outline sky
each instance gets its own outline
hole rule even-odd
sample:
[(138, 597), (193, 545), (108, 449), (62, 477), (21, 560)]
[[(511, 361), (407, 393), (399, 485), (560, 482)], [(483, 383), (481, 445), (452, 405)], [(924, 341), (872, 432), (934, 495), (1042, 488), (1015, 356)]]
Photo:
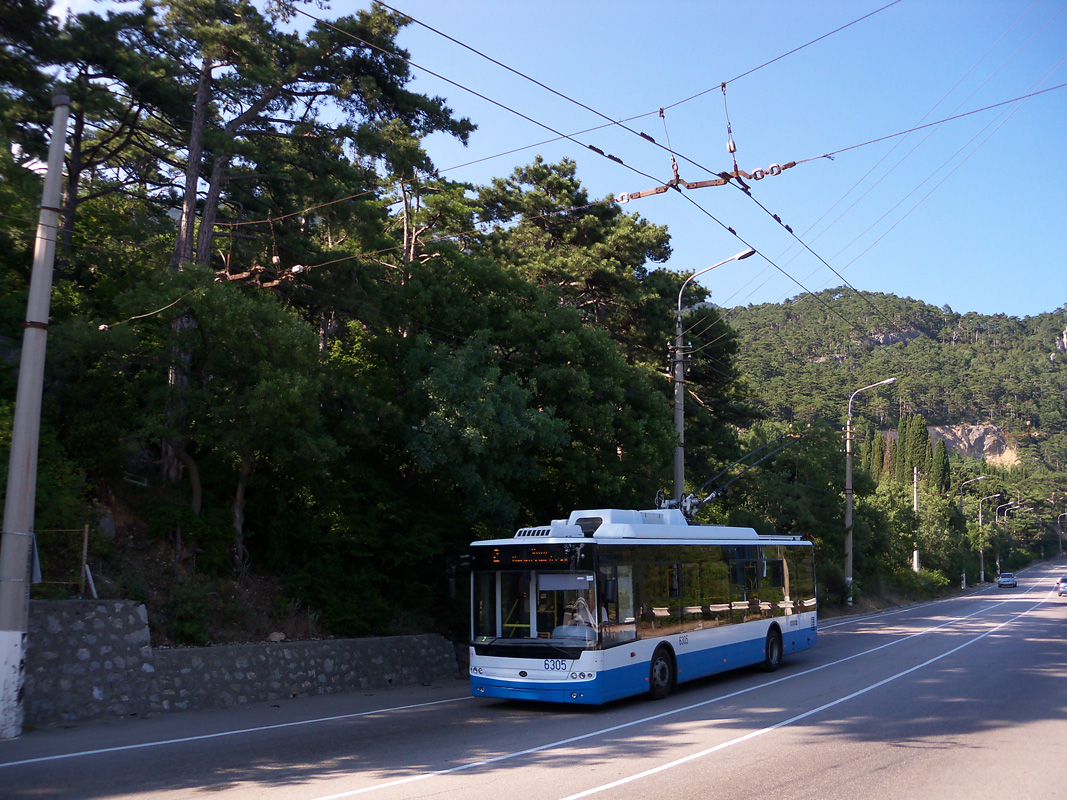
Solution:
[[(445, 98), (454, 112), (478, 125), (466, 148), (440, 134), (425, 143), (436, 166), (451, 180), (483, 185), (541, 157), (551, 163), (571, 158), (591, 199), (615, 198), (663, 185), (672, 178), (672, 152), (682, 180), (693, 183), (735, 170), (776, 172), (772, 165), (797, 164), (749, 184), (749, 194), (733, 185), (672, 191), (628, 201), (621, 210), (668, 228), (674, 253), (664, 267), (683, 273), (697, 272), (752, 246), (760, 255), (720, 266), (698, 279), (719, 306), (777, 303), (838, 286), (908, 297), (955, 311), (1028, 317), (1067, 306), (1067, 262), (1062, 241), (1067, 208), (1067, 4), (1057, 0), (812, 0), (803, 3), (778, 0), (645, 2), (617, 0), (391, 0), (390, 5), (416, 20), (397, 39), (411, 56), (414, 91)], [(307, 12), (329, 19), (355, 12), (367, 4), (334, 0), (326, 10), (308, 4)], [(68, 0), (75, 9), (100, 8), (87, 0)]]

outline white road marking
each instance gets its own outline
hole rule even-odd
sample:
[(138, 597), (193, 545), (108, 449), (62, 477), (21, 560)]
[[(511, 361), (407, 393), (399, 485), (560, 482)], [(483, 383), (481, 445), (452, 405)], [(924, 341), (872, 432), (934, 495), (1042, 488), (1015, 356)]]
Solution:
[(0, 763), (0, 768), (55, 761), (79, 757), (157, 747), (175, 744), (207, 740), (286, 728), (338, 721), (372, 715), (420, 708), (466, 700), (475, 699), (469, 695), (453, 698), (333, 716), (275, 724), (151, 742), (141, 743), (26, 759), (12, 762)]
[[(683, 713), (740, 696), (750, 692), (846, 663), (925, 634), (969, 619), (1004, 604), (1005, 600), (975, 612), (841, 659), (686, 706), (584, 734), (483, 760), (337, 794), (320, 797), (315, 800), (334, 800), (483, 766), (535, 753)], [(280, 729), (325, 723), (373, 715), (426, 707), (474, 699), (468, 695), (448, 699), (291, 722), (164, 740), (111, 747), (0, 763), (0, 768), (58, 761), (81, 757), (144, 749), (191, 742), (202, 741)], [(915, 606), (900, 611), (915, 610)], [(1035, 586), (1023, 593), (1029, 593)]]
[[(435, 777), (457, 773), (529, 755), (618, 731), (690, 711), (843, 664), (951, 625), (967, 620), (996, 608), (1008, 601), (1001, 601), (974, 612), (835, 661), (771, 680), (749, 687), (679, 708), (526, 749), (502, 754), (495, 757), (433, 771), (315, 798), (313, 800), (337, 800), (412, 783)], [(789, 724), (802, 716), (778, 725)], [(825, 708), (835, 705), (842, 700), (829, 704)], [(808, 716), (821, 708), (803, 715)], [(752, 738), (756, 733), (743, 738)]]
[(979, 641), (1028, 614), (1048, 601), (1048, 597), (1025, 611), (946, 652), (932, 658), (924, 662), (837, 699), (767, 727), (752, 732), (748, 734), (619, 780), (567, 796), (560, 800), (577, 800), (619, 787), (685, 764), (781, 728), (788, 726), (858, 697), (939, 661)]

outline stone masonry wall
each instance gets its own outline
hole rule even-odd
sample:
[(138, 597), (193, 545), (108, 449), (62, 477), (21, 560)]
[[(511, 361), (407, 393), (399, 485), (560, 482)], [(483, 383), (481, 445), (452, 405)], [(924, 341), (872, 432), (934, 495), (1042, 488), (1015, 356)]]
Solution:
[(453, 679), (459, 673), (453, 644), (437, 634), (409, 636), (235, 645), (200, 648), (151, 648), (145, 606), (129, 601), (33, 601), (30, 608), (24, 705), (27, 728), (102, 718), (220, 707), (299, 696), (348, 692)]

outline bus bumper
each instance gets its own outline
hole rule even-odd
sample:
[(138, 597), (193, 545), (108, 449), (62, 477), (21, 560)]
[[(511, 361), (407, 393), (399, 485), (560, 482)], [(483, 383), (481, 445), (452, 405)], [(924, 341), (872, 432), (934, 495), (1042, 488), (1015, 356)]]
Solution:
[(517, 701), (530, 701), (593, 705), (603, 704), (604, 700), (598, 679), (579, 682), (547, 682), (536, 687), (511, 685), (506, 681), (483, 677), (471, 676), (471, 692), (473, 697), (506, 699)]

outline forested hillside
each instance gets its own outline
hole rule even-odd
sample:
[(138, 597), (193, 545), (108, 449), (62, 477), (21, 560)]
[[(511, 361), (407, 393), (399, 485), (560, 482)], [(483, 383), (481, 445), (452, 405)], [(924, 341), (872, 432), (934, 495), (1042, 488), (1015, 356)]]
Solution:
[[(896, 381), (861, 392), (853, 398), (854, 465), (857, 472), (856, 558), (864, 561), (867, 587), (880, 584), (912, 592), (959, 583), (996, 572), (984, 563), (986, 556), (1014, 563), (1061, 549), (1067, 486), (1067, 307), (1029, 319), (962, 314), (907, 298), (837, 289), (773, 304), (731, 309), (725, 314), (739, 341), (737, 359), (746, 397), (764, 416), (794, 429), (821, 428), (836, 442), (835, 470), (841, 468), (842, 435), (853, 393), (892, 377)], [(975, 424), (998, 433), (1014, 457), (997, 463), (952, 452), (944, 440), (945, 427), (964, 434)], [(811, 535), (824, 542), (823, 585), (831, 590), (840, 579), (833, 533), (843, 523), (828, 513)], [(915, 549), (920, 553), (921, 572), (908, 574)]]
[(837, 289), (776, 304), (730, 309), (726, 318), (741, 340), (738, 366), (760, 390), (755, 402), (771, 418), (799, 420), (818, 418), (840, 421), (845, 416), (848, 397), (857, 389), (888, 377), (898, 378), (891, 390), (862, 398), (866, 412), (879, 424), (890, 428), (900, 416), (922, 414), (930, 425), (994, 424), (1014, 439), (1023, 456), (1061, 472), (1067, 466), (1067, 308), (1023, 320), (1002, 315), (961, 314), (907, 298)]
[[(299, 615), (300, 634), (359, 635), (433, 629), (464, 635), (467, 603), (448, 598), (446, 567), (473, 539), (502, 535), (586, 507), (648, 507), (671, 480), (673, 383), (667, 367), (676, 298), (686, 276), (661, 267), (670, 255), (670, 232), (585, 191), (572, 162), (533, 162), (483, 186), (441, 178), (422, 146), (430, 133), (466, 140), (478, 121), (455, 117), (444, 99), (411, 92), (409, 67), (394, 41), (406, 19), (377, 6), (295, 34), (283, 25), (290, 3), (271, 4), (271, 14), (241, 0), (178, 0), (55, 21), (42, 0), (19, 0), (0, 21), (0, 474), (6, 480), (18, 360), (55, 85), (68, 87), (71, 109), (46, 366), (36, 524), (45, 583), (33, 588), (37, 598), (77, 594), (82, 531), (89, 528), (89, 561), (100, 593), (145, 601), (158, 639), (189, 642), (261, 637)], [(687, 352), (686, 463), (692, 491), (719, 490), (700, 518), (807, 535), (817, 543), (824, 602), (842, 599), (844, 469), (841, 431), (849, 392), (887, 376), (900, 376), (896, 386), (863, 396), (856, 415), (856, 583), (859, 591), (936, 591), (989, 551), (1022, 562), (1055, 543), (1055, 516), (1063, 511), (1065, 310), (1030, 320), (963, 316), (894, 297), (833, 292), (785, 304), (718, 312), (692, 283), (684, 297)], [(1012, 471), (954, 459), (929, 443), (925, 422), (951, 424), (993, 420), (1016, 438), (1024, 460)], [(977, 529), (972, 480), (981, 477), (988, 494), (1019, 500), (1015, 515)], [(911, 468), (923, 474), (921, 516), (912, 513)], [(910, 572), (912, 542), (919, 535), (924, 571)], [(908, 448), (893, 447), (906, 421)]]

